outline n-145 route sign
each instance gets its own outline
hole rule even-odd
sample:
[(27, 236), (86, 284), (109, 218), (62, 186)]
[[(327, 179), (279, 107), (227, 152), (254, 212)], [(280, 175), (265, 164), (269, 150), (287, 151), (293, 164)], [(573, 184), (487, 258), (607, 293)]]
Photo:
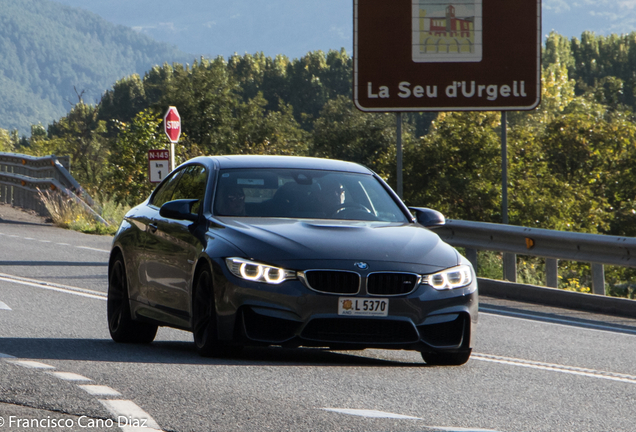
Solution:
[(158, 183), (162, 181), (170, 172), (170, 167), (169, 163), (170, 157), (170, 152), (167, 150), (148, 150), (149, 170), (149, 178), (151, 183)]
[(541, 0), (354, 0), (354, 100), (357, 107), (363, 111), (530, 110), (540, 103)]

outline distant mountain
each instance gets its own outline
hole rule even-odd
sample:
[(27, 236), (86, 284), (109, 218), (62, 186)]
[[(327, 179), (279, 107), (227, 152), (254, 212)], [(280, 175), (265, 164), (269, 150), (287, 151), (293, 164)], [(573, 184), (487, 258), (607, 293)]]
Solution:
[(40, 123), (46, 125), (64, 115), (72, 105), (78, 101), (78, 93), (86, 103), (97, 103), (104, 91), (111, 87), (115, 81), (133, 73), (142, 74), (154, 65), (169, 62), (191, 62), (193, 57), (165, 43), (156, 42), (147, 36), (120, 25), (111, 24), (96, 14), (47, 0), (0, 0), (0, 129), (19, 129), (20, 135), (30, 135), (30, 125)]
[[(299, 58), (310, 51), (346, 48), (347, 52), (352, 53), (352, 20), (353, 2), (349, 0), (300, 1), (296, 0), (189, 0), (181, 2), (168, 0), (0, 0), (0, 129), (18, 128), (21, 134), (29, 135), (29, 125), (40, 122), (45, 125), (65, 114), (77, 98), (76, 89), (86, 102), (93, 103), (117, 80), (136, 72), (142, 74), (156, 64), (167, 62), (190, 62), (202, 55), (209, 57), (261, 52), (273, 57), (281, 53), (291, 58)], [(569, 37), (580, 36), (585, 29), (599, 34), (626, 33), (636, 29), (636, 0), (543, 0), (543, 32), (545, 36), (552, 30)]]
[[(241, 54), (262, 51), (269, 56), (280, 54), (296, 59), (309, 51), (345, 48), (350, 53), (353, 45), (353, 0), (322, 0), (318, 1), (294, 0), (190, 0), (179, 2), (168, 0), (56, 0), (65, 4), (85, 8), (114, 23), (128, 26), (159, 41), (164, 41), (177, 45), (181, 50), (199, 55), (214, 56), (221, 55), (226, 57), (235, 52)], [(636, 30), (636, 0), (542, 0), (543, 32), (546, 36), (552, 30), (568, 37), (579, 37), (585, 30), (604, 35), (627, 33)]]
[(311, 51), (322, 50), (326, 52), (330, 49), (339, 50), (343, 47), (351, 54), (353, 43), (353, 0), (230, 0), (190, 0), (177, 2), (173, 0), (56, 0), (61, 3), (89, 10), (112, 22), (130, 27), (157, 40), (177, 45), (183, 51), (208, 57), (229, 56), (236, 52), (240, 55), (261, 52), (272, 57), (281, 54), (291, 58), (299, 58)]

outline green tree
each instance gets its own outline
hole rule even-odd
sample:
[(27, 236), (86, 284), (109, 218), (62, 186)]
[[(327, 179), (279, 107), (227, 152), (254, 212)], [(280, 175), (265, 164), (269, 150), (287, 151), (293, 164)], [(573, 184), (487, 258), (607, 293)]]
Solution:
[(14, 148), (9, 131), (0, 128), (0, 152), (13, 152)]
[(101, 199), (103, 191), (100, 186), (107, 167), (107, 161), (110, 153), (109, 142), (106, 136), (106, 125), (104, 121), (98, 119), (98, 108), (80, 102), (73, 107), (67, 116), (50, 125), (48, 129), (49, 142), (36, 134), (33, 145), (38, 142), (37, 151), (41, 153), (71, 156), (71, 173), (80, 184), (93, 196)]
[(119, 134), (112, 146), (112, 150), (109, 159), (109, 172), (103, 185), (107, 193), (119, 204), (137, 205), (147, 198), (155, 186), (149, 182), (148, 173), (148, 151), (152, 149), (169, 149), (169, 142), (161, 128), (162, 119), (160, 115), (149, 110), (144, 110), (137, 114), (130, 123), (116, 122)]
[(405, 178), (405, 199), (409, 204), (435, 208), (451, 218), (496, 222), (501, 222), (501, 213), (500, 208), (501, 198), (500, 139), (497, 131), (499, 124), (499, 116), (495, 113), (485, 112), (470, 112), (466, 113), (441, 113), (436, 121), (432, 123), (430, 132), (411, 147), (407, 147), (405, 153), (405, 171), (409, 174)]
[(282, 110), (268, 113), (265, 109), (266, 101), (259, 92), (255, 98), (239, 105), (234, 119), (233, 134), (227, 148), (227, 153), (242, 154), (256, 154), (289, 155), (303, 156), (307, 155), (309, 134), (300, 128), (293, 116), (292, 106), (281, 105)]
[(140, 111), (148, 107), (149, 104), (145, 92), (145, 87), (139, 75), (134, 74), (116, 82), (111, 90), (109, 90), (103, 95), (98, 108), (98, 118), (107, 122), (111, 125), (110, 135), (113, 136), (118, 132), (115, 126), (114, 120), (125, 122), (132, 118)]
[(237, 82), (228, 72), (225, 63), (221, 57), (213, 61), (203, 60), (194, 64), (189, 68), (181, 67), (177, 65), (173, 68), (170, 79), (166, 83), (163, 93), (159, 101), (151, 107), (157, 112), (165, 112), (170, 105), (176, 106), (182, 118), (182, 130), (189, 138), (190, 142), (197, 143), (206, 154), (227, 153), (233, 133), (233, 124), (235, 115), (239, 109), (241, 101), (239, 94), (240, 89)]
[[(394, 185), (395, 181), (396, 129), (396, 116), (391, 114), (364, 113), (356, 109), (351, 100), (343, 96), (339, 96), (333, 100), (327, 102), (314, 126), (313, 135), (313, 146), (312, 153), (316, 156), (343, 160), (360, 163), (370, 168)], [(409, 128), (406, 127), (404, 137), (406, 142), (409, 136)]]

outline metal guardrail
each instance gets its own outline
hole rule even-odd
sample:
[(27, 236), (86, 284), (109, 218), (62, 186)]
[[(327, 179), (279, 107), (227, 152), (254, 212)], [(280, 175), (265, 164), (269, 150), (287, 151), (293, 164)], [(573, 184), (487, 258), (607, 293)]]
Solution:
[(66, 156), (58, 157), (54, 155), (39, 157), (14, 153), (6, 153), (0, 152), (0, 203), (4, 203), (27, 209), (33, 210), (42, 215), (50, 215), (41, 200), (38, 190), (56, 190), (73, 199), (93, 214), (96, 219), (103, 223), (108, 223), (91, 207), (95, 205), (93, 200), (72, 176), (69, 172), (70, 164), (70, 157)]
[(446, 242), (454, 246), (465, 248), (467, 257), (477, 268), (477, 250), (486, 250), (504, 252), (504, 279), (516, 283), (516, 254), (546, 257), (546, 286), (556, 288), (558, 279), (558, 260), (587, 262), (592, 264), (592, 290), (594, 294), (605, 295), (604, 265), (612, 265), (630, 267), (636, 267), (636, 238), (559, 231), (489, 223), (455, 220), (447, 220), (445, 225), (435, 228), (435, 232)]

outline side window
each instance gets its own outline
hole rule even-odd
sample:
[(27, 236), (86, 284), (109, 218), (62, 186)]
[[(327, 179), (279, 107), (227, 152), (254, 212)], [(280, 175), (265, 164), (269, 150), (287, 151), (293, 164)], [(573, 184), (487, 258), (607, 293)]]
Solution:
[(172, 196), (179, 181), (184, 171), (183, 169), (179, 171), (174, 173), (156, 190), (151, 199), (150, 204), (157, 207), (160, 207), (167, 202), (173, 200)]
[(204, 198), (208, 174), (207, 170), (204, 166), (194, 165), (184, 169), (184, 172), (172, 196), (171, 200), (184, 199), (197, 199), (200, 201), (192, 206), (192, 213), (197, 215)]

